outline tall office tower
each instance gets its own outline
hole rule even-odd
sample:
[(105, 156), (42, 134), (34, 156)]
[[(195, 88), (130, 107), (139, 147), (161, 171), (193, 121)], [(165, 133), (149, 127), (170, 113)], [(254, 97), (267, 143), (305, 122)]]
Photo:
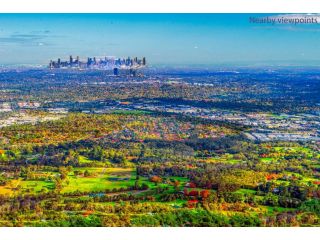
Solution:
[(138, 61), (137, 57), (135, 57), (134, 60), (135, 63), (139, 62)]
[(93, 60), (94, 64), (96, 64), (96, 57), (94, 57)]
[(135, 77), (136, 75), (136, 71), (134, 69), (130, 68), (129, 73), (129, 75)]
[(113, 71), (114, 75), (117, 76), (118, 74), (118, 68), (114, 68)]
[(61, 63), (61, 59), (59, 57), (58, 59), (58, 67), (60, 67)]
[(50, 59), (49, 68), (52, 68), (53, 66), (53, 61), (51, 60)]
[(144, 56), (142, 60), (142, 65), (146, 65), (146, 58)]
[(79, 57), (78, 55), (76, 59), (77, 63), (79, 63)]
[(73, 62), (73, 58), (71, 54), (70, 56), (70, 61), (69, 61), (71, 65)]

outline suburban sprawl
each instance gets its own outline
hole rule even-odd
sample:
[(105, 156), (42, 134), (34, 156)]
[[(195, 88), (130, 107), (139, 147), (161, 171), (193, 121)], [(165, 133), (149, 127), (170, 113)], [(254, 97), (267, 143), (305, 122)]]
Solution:
[(0, 226), (320, 226), (320, 88), (319, 69), (283, 68), (191, 68), (139, 67), (146, 65), (146, 59), (87, 59), (85, 63), (71, 57), (68, 61), (52, 61), (49, 68), (0, 68)]

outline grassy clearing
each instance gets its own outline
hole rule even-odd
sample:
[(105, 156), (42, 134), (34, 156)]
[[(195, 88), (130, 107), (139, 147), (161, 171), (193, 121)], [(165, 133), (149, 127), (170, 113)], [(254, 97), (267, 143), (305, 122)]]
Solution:
[(260, 158), (260, 161), (266, 163), (268, 163), (274, 161), (274, 159), (269, 157), (264, 157), (266, 158)]
[(27, 190), (31, 192), (39, 192), (44, 189), (49, 190), (53, 190), (54, 188), (54, 184), (53, 182), (45, 181), (32, 181), (26, 180), (28, 181), (22, 181), (21, 184), (21, 190), (23, 191), (27, 191)]
[(286, 212), (296, 210), (293, 208), (289, 208), (279, 207), (267, 206), (262, 207), (265, 208), (269, 214), (277, 213), (282, 212)]
[(237, 193), (250, 194), (256, 194), (256, 191), (255, 190), (247, 189), (240, 189), (236, 191)]
[(10, 196), (14, 193), (13, 190), (5, 186), (0, 186), (0, 195), (3, 195)]
[(80, 155), (79, 158), (79, 163), (81, 164), (92, 163), (92, 160), (91, 160), (84, 156)]
[(68, 184), (65, 184), (62, 190), (62, 193), (65, 193), (77, 191), (83, 192), (98, 191), (103, 191), (107, 189), (111, 190), (112, 189), (126, 188), (126, 187), (134, 185), (135, 179), (135, 171), (131, 168), (80, 168), (77, 170), (86, 171), (86, 170), (91, 174), (87, 177), (81, 176), (75, 176), (73, 171), (68, 175)]

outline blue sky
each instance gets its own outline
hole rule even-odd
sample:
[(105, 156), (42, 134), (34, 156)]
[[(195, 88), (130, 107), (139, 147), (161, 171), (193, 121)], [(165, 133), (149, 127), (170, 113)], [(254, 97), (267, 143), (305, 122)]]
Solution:
[(279, 64), (312, 65), (320, 63), (320, 25), (310, 25), (306, 26), (257, 24), (249, 23), (249, 17), (259, 17), (274, 16), (274, 14), (138, 14), (0, 14), (0, 64), (46, 64), (49, 60), (58, 58), (67, 59), (70, 54), (84, 58), (91, 56), (115, 56), (122, 57), (131, 56), (146, 57), (150, 65), (162, 64), (183, 65), (217, 65), (221, 64), (234, 65), (270, 65)]

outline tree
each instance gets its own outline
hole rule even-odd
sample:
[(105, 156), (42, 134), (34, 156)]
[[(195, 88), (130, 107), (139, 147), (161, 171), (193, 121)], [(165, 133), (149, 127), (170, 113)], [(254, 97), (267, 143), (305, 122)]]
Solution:
[(65, 167), (60, 167), (59, 170), (61, 180), (63, 180), (67, 178), (68, 174), (68, 169)]
[(201, 196), (203, 200), (208, 198), (210, 194), (210, 191), (208, 190), (202, 190), (200, 193)]
[(179, 189), (180, 183), (180, 182), (176, 180), (176, 181), (173, 182), (173, 185), (176, 191)]
[(162, 178), (158, 176), (152, 176), (150, 179), (150, 181), (155, 183), (155, 185), (159, 185), (157, 184), (162, 182)]
[(62, 189), (62, 182), (61, 178), (55, 178), (55, 190), (57, 193), (61, 193), (60, 192)]
[(85, 170), (84, 173), (84, 177), (88, 177), (92, 174), (87, 170)]

